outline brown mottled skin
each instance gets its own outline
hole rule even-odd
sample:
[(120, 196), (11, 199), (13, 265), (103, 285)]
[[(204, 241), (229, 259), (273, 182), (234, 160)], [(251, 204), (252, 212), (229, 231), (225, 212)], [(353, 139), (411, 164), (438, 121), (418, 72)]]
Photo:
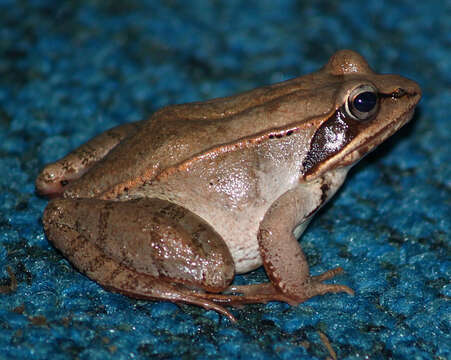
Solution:
[[(137, 298), (190, 303), (218, 311), (233, 320), (234, 316), (222, 306), (278, 300), (295, 305), (317, 295), (332, 292), (354, 293), (348, 286), (323, 283), (343, 270), (337, 268), (315, 277), (310, 276), (308, 263), (296, 238), (303, 232), (314, 213), (331, 198), (343, 182), (350, 167), (410, 120), (421, 95), (420, 87), (412, 81), (396, 75), (375, 74), (360, 55), (349, 50), (342, 50), (333, 55), (327, 64), (315, 73), (229, 97), (163, 108), (145, 121), (119, 126), (93, 139), (62, 159), (45, 167), (36, 180), (36, 188), (40, 194), (58, 198), (51, 200), (43, 215), (44, 229), (50, 241), (82, 272), (106, 288)], [(246, 286), (230, 286), (235, 274), (250, 271), (263, 265), (271, 282)], [(363, 107), (357, 102), (364, 99)]]

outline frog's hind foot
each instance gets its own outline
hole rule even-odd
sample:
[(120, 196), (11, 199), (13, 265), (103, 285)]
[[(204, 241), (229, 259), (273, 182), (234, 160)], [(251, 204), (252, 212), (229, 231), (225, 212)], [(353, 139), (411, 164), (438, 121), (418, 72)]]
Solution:
[(266, 303), (272, 301), (279, 301), (287, 303), (293, 306), (297, 305), (317, 295), (323, 295), (327, 293), (335, 293), (344, 292), (350, 295), (354, 295), (354, 291), (346, 285), (334, 284), (327, 284), (322, 282), (328, 280), (343, 272), (342, 268), (338, 267), (325, 272), (321, 275), (309, 277), (307, 281), (300, 287), (302, 291), (294, 295), (284, 293), (270, 282), (259, 284), (232, 286), (228, 287), (223, 294), (203, 294), (204, 297), (217, 303), (233, 306), (238, 306), (243, 304), (258, 303)]
[(287, 296), (277, 289), (270, 283), (264, 283), (262, 284), (258, 284), (235, 286), (230, 286), (223, 294), (207, 293), (202, 295), (203, 297), (216, 303), (231, 306), (238, 306), (246, 304), (265, 303), (276, 301), (288, 303), (291, 305), (296, 305), (297, 303), (293, 301), (293, 299)]
[[(213, 310), (225, 316), (232, 322), (236, 322), (236, 318), (227, 310), (223, 306), (203, 297), (203, 293), (199, 293), (193, 290), (186, 288), (181, 284), (169, 283), (147, 275), (134, 272), (116, 263), (113, 263), (115, 270), (108, 279), (98, 279), (100, 283), (105, 289), (125, 295), (132, 298), (144, 300), (157, 300), (168, 301), (176, 303), (184, 303), (199, 306), (207, 310)], [(89, 276), (93, 276), (91, 273)]]
[(116, 286), (112, 287), (108, 286), (103, 286), (108, 290), (120, 293), (133, 298), (144, 300), (160, 300), (178, 303), (184, 303), (199, 306), (207, 310), (213, 310), (226, 317), (232, 322), (236, 322), (236, 318), (226, 309), (222, 306), (204, 297), (204, 294), (195, 292), (195, 291), (184, 288), (178, 284), (170, 284), (159, 280), (155, 278), (147, 277), (150, 279), (146, 279), (143, 283), (143, 279), (138, 279), (137, 283), (145, 284), (144, 288), (134, 287), (131, 292), (128, 284), (126, 289)]

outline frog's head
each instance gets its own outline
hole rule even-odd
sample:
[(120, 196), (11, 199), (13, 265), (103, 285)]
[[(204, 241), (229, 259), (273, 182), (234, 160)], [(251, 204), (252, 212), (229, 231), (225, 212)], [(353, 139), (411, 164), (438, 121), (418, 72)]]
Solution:
[(306, 181), (311, 181), (330, 169), (349, 166), (355, 163), (370, 152), (412, 118), (413, 112), (421, 97), (421, 88), (413, 81), (397, 75), (386, 74), (382, 75), (373, 72), (363, 57), (351, 50), (341, 50), (333, 55), (325, 66), (319, 72), (323, 75), (336, 80), (336, 88), (333, 108), (327, 116), (323, 117), (310, 143), (310, 148), (303, 164), (303, 176)]

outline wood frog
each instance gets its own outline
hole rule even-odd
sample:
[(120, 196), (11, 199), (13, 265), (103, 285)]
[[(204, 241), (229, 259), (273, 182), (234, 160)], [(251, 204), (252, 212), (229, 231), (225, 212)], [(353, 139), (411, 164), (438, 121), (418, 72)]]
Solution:
[[(52, 197), (43, 215), (44, 230), (48, 238), (80, 271), (106, 288), (136, 298), (190, 303), (218, 311), (234, 321), (234, 316), (223, 306), (274, 301), (282, 301), (294, 305), (320, 294), (343, 292), (353, 295), (353, 290), (345, 285), (323, 283), (343, 270), (337, 267), (318, 276), (311, 276), (306, 258), (297, 240), (313, 216), (333, 195), (342, 184), (350, 167), (410, 120), (421, 95), (421, 90), (415, 82), (396, 75), (383, 75), (373, 72), (363, 57), (351, 50), (341, 50), (334, 54), (323, 68), (314, 73), (233, 96), (206, 101), (165, 107), (145, 121), (118, 126), (92, 139), (62, 159), (45, 167), (35, 181), (38, 193)], [(263, 264), (270, 282), (251, 285), (231, 286), (234, 275), (248, 272)]]

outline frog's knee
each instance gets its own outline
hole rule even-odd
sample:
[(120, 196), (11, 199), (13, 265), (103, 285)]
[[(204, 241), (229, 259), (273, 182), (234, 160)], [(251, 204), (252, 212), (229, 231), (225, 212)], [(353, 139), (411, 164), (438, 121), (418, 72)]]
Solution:
[(232, 257), (228, 253), (222, 254), (213, 254), (208, 261), (208, 265), (203, 272), (203, 280), (202, 282), (204, 287), (207, 291), (216, 293), (221, 292), (227, 288), (231, 283), (234, 277), (235, 273), (235, 268)]
[(64, 214), (65, 205), (66, 199), (56, 198), (50, 201), (44, 211), (42, 220), (44, 225), (44, 228), (47, 228), (51, 223), (58, 222), (58, 220), (63, 218)]

